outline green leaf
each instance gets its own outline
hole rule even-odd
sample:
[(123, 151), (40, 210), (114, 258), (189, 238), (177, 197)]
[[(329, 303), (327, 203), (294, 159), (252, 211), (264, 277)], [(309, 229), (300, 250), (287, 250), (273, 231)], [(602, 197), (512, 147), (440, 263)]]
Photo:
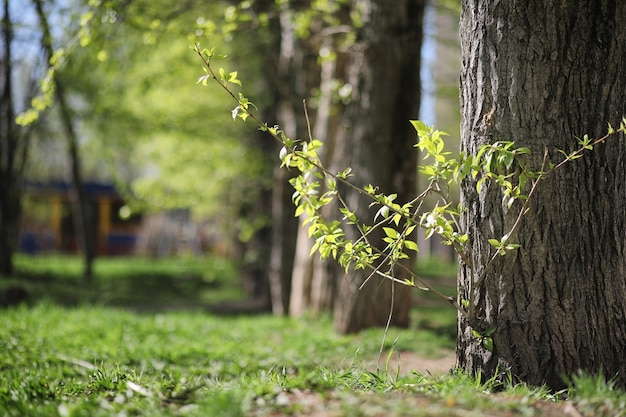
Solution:
[(374, 186), (370, 184), (368, 184), (368, 185), (364, 187), (364, 191), (369, 194), (372, 195), (374, 195), (376, 192), (376, 190)]
[(455, 237), (457, 242), (461, 244), (465, 244), (468, 240), (469, 239), (469, 235), (467, 234), (457, 234)]
[(497, 328), (496, 326), (491, 326), (487, 328), (483, 334), (486, 337), (491, 336), (496, 332)]
[(436, 172), (434, 167), (430, 165), (419, 166), (419, 171), (423, 174), (429, 177), (434, 177)]
[(337, 173), (337, 177), (342, 179), (346, 179), (350, 176), (352, 169), (350, 168), (346, 168), (344, 171)]
[(493, 247), (496, 248), (500, 248), (501, 244), (497, 239), (488, 239), (488, 243)]
[(320, 246), (321, 241), (320, 243), (319, 239), (313, 246), (310, 251), (309, 256), (311, 256), (317, 251)]
[(396, 229), (388, 227), (383, 227), (383, 229), (386, 235), (391, 238), (393, 239), (397, 239), (399, 235)]
[(503, 162), (506, 168), (509, 169), (510, 169), (513, 163), (514, 159), (514, 154), (512, 153), (508, 153), (504, 156), (503, 161)]
[(417, 252), (419, 251), (419, 248), (417, 243), (413, 241), (409, 240), (405, 240), (404, 242), (404, 246), (409, 250), (411, 250)]
[(483, 177), (478, 180), (476, 184), (476, 190), (479, 194), (481, 192), (484, 181), (485, 183), (486, 178)]
[(484, 337), (482, 340), (482, 344), (484, 348), (490, 351), (493, 351), (493, 339), (490, 337)]
[(429, 130), (428, 126), (423, 122), (419, 120), (411, 120), (410, 122), (413, 126), (417, 132), (418, 134), (422, 134), (425, 132), (427, 133)]
[(236, 84), (240, 86), (242, 85), (241, 81), (238, 79), (237, 78), (238, 72), (236, 71), (234, 71), (229, 73), (229, 77), (228, 82), (231, 83)]

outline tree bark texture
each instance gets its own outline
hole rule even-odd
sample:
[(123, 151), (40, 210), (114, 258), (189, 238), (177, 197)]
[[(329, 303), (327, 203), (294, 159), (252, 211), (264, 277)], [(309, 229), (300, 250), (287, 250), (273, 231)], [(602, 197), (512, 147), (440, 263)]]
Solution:
[[(468, 300), (474, 291), (476, 315), (469, 320), (459, 316), (457, 347), (458, 366), (469, 373), (491, 377), (501, 372), (532, 384), (545, 384), (554, 389), (564, 388), (567, 378), (580, 370), (618, 378), (626, 385), (626, 145), (624, 134), (596, 147), (582, 158), (569, 163), (541, 183), (517, 232), (509, 240), (521, 243), (521, 248), (498, 259), (487, 272), (483, 285), (470, 289), (477, 276), (481, 274), (492, 251), (487, 238), (499, 239), (510, 230), (519, 208), (505, 209), (500, 191), (490, 185), (477, 192), (473, 180), (462, 185), (462, 201), (467, 210), (461, 223), (469, 233), (472, 247), (473, 277), (469, 265), (462, 265), (459, 274), (459, 298)], [(608, 123), (618, 127), (626, 106), (626, 3), (606, 0), (540, 1), (497, 1), (463, 0), (461, 22), (462, 69), (461, 80), (462, 126), (462, 149), (474, 154), (480, 145), (506, 139), (531, 149), (533, 169), (540, 170), (545, 148), (549, 150), (549, 161), (558, 162), (564, 158), (557, 150), (570, 152), (578, 147), (575, 137), (599, 137), (606, 133)], [(480, 332), (495, 325), (492, 351), (486, 349), (472, 334), (472, 328)]]
[[(416, 134), (408, 120), (418, 118), (420, 95), (420, 50), (422, 38), (423, 0), (405, 0), (394, 2), (393, 6), (384, 0), (356, 1), (356, 7), (362, 11), (364, 24), (359, 30), (356, 43), (351, 51), (347, 79), (353, 89), (352, 100), (344, 113), (343, 128), (336, 141), (331, 170), (340, 170), (351, 167), (360, 186), (371, 184), (379, 187), (380, 192), (398, 194), (397, 200), (401, 205), (414, 198), (416, 191), (417, 152), (415, 148)], [(410, 289), (377, 276), (367, 279), (371, 271), (354, 271), (345, 276), (342, 269), (334, 269), (338, 275), (334, 319), (336, 329), (343, 333), (355, 332), (368, 327), (386, 325), (391, 311), (391, 325), (407, 326), (409, 321)], [(369, 208), (371, 200), (351, 190), (345, 190), (347, 204), (362, 219), (371, 221), (379, 207)], [(348, 237), (356, 238), (358, 232), (347, 230)], [(372, 242), (380, 242), (381, 236), (371, 236)], [(404, 279), (402, 271), (396, 270), (397, 278)], [(414, 259), (408, 259), (406, 265), (412, 268)]]

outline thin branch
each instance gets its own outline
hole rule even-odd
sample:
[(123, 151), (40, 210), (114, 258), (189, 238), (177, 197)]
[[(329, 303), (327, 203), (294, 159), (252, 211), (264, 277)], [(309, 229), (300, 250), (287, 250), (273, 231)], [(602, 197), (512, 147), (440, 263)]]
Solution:
[[(369, 193), (336, 174), (331, 172), (324, 167), (318, 157), (316, 161), (308, 160), (311, 165), (320, 170), (324, 175), (333, 179), (352, 189), (360, 194), (368, 196), (372, 200), (378, 203), (376, 196)], [(210, 60), (204, 56), (197, 43), (195, 50), (196, 52), (202, 60), (209, 73), (209, 77), (215, 81), (221, 88), (227, 92), (235, 102), (240, 103), (240, 99), (228, 88), (227, 83), (219, 80), (211, 66)], [(267, 128), (267, 124), (262, 121), (256, 114), (248, 109), (244, 109), (240, 109), (251, 118), (261, 128), (265, 130), (277, 141), (288, 149), (290, 153), (297, 155), (297, 150), (293, 147), (288, 147), (283, 141), (278, 134)], [(404, 214), (391, 207), (388, 207), (394, 212), (400, 214)]]
[[(470, 279), (469, 298), (469, 312), (460, 306), (458, 302), (433, 288), (416, 275), (411, 269), (393, 257), (407, 237), (407, 231), (410, 227), (417, 226), (424, 228), (430, 228), (418, 219), (427, 196), (434, 192), (445, 205), (449, 205), (449, 189), (442, 190), (438, 179), (432, 179), (426, 190), (403, 206), (393, 203), (387, 196), (358, 187), (346, 179), (345, 175), (335, 174), (325, 169), (317, 153), (312, 157), (296, 149), (298, 142), (285, 137), (283, 132), (276, 127), (271, 129), (264, 123), (248, 108), (251, 104), (241, 98), (237, 98), (228, 86), (228, 82), (222, 77), (218, 78), (211, 67), (210, 56), (207, 58), (196, 43), (196, 51), (207, 68), (207, 76), (215, 80), (238, 104), (237, 110), (254, 120), (261, 129), (266, 131), (285, 148), (294, 159), (299, 158), (308, 164), (305, 170), (316, 168), (329, 180), (335, 180), (362, 195), (367, 195), (376, 204), (386, 206), (389, 210), (381, 221), (377, 222), (366, 231), (358, 219), (353, 222), (361, 236), (352, 243), (363, 243), (377, 255), (384, 255), (381, 261), (375, 266), (373, 261), (365, 266), (373, 271), (361, 285), (361, 289), (375, 274), (388, 279), (393, 283), (413, 286), (433, 293), (449, 302), (464, 316), (473, 318), (476, 292), (484, 283), (487, 273), (503, 250), (507, 250), (506, 245), (508, 238), (518, 230), (522, 220), (530, 210), (529, 205), (539, 185), (547, 176), (567, 163), (581, 156), (585, 151), (602, 142), (616, 132), (624, 132), (626, 121), (616, 130), (610, 129), (608, 134), (590, 143), (586, 140), (579, 149), (569, 155), (562, 161), (548, 170), (544, 170), (548, 157), (546, 148), (540, 172), (529, 172), (522, 162), (518, 161), (523, 172), (531, 178), (531, 187), (510, 230), (501, 240), (500, 246), (490, 257), (478, 278), (474, 280), (475, 270), (471, 250), (471, 245), (459, 240), (455, 240), (455, 233), (459, 233), (461, 226), (458, 221), (456, 212), (446, 213), (444, 219), (454, 232), (450, 237), (449, 229), (445, 232), (434, 232), (454, 248), (461, 260), (469, 269)], [(396, 215), (400, 215), (406, 222), (400, 236), (382, 251), (368, 242), (368, 235), (385, 224), (389, 224)], [(400, 268), (410, 276), (412, 281), (401, 280), (392, 275), (395, 267)], [(509, 177), (493, 177), (487, 171), (482, 180), (495, 180), (503, 189), (506, 184), (507, 190), (511, 184), (507, 181), (503, 184), (497, 179)], [(306, 101), (302, 101), (307, 123), (309, 141), (313, 141)], [(351, 213), (351, 211), (339, 192), (331, 190), (342, 206)], [(389, 263), (391, 274), (382, 272), (381, 268)], [(411, 207), (418, 203), (412, 214), (402, 208)], [(312, 203), (311, 198), (305, 194), (301, 196)], [(518, 189), (512, 198), (518, 200)], [(422, 283), (422, 287), (415, 286), (415, 282)]]
[(379, 368), (380, 360), (382, 356), (389, 329), (390, 328), (393, 315), (393, 309), (395, 298), (395, 286), (394, 282), (391, 282), (391, 299), (390, 308), (382, 339), (377, 360), (377, 366), (376, 371), (379, 372)]
[[(510, 230), (504, 236), (510, 237), (516, 232), (520, 225), (522, 220), (530, 210), (529, 205), (531, 198), (535, 193), (539, 184), (549, 176), (566, 164), (582, 156), (585, 151), (589, 150), (595, 146), (606, 141), (610, 137), (618, 133), (625, 133), (624, 125), (618, 129), (612, 130), (603, 136), (595, 140), (586, 146), (582, 146), (578, 149), (565, 157), (562, 161), (552, 167), (548, 170), (544, 171), (549, 154), (549, 149), (545, 149), (541, 167), (538, 177), (532, 181), (532, 186), (523, 205), (522, 206), (514, 223)], [(476, 281), (470, 280), (472, 287), (470, 290), (470, 317), (473, 317), (474, 297), (475, 290), (480, 288), (485, 280), (488, 272), (490, 268), (501, 253), (496, 249), (492, 255)], [(471, 275), (473, 278), (473, 270)]]

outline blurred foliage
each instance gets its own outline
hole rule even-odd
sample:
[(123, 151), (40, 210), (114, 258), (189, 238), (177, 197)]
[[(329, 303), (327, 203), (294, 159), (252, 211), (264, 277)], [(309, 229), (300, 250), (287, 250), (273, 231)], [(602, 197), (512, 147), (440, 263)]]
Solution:
[[(253, 146), (254, 131), (225, 117), (230, 104), (227, 97), (218, 94), (208, 95), (194, 84), (199, 69), (189, 48), (196, 39), (211, 36), (211, 41), (227, 52), (234, 48), (241, 49), (247, 71), (256, 71), (258, 59), (249, 57), (247, 46), (238, 44), (236, 37), (213, 37), (220, 25), (207, 22), (223, 21), (228, 2), (187, 1), (183, 3), (169, 0), (149, 1), (119, 1), (75, 0), (66, 9), (58, 2), (50, 3), (49, 11), (54, 21), (65, 22), (63, 28), (55, 31), (55, 43), (63, 62), (56, 70), (70, 98), (79, 132), (86, 179), (113, 180), (131, 201), (134, 209), (168, 209), (191, 206), (194, 216), (218, 216), (222, 224), (234, 224), (240, 206), (255, 195), (267, 176), (260, 174), (268, 169), (257, 147)], [(46, 123), (49, 132), (33, 152), (32, 176), (45, 177), (43, 166), (49, 165), (48, 174), (63, 175), (64, 157), (51, 157), (51, 151), (64, 152), (54, 144), (54, 122), (51, 116)]]

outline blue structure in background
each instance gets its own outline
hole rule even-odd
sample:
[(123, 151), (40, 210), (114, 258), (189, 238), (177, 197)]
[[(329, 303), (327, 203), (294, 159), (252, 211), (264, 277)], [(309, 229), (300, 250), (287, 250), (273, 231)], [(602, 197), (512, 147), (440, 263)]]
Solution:
[[(77, 251), (74, 223), (72, 212), (71, 185), (64, 181), (52, 181), (48, 182), (35, 182), (27, 184), (25, 194), (25, 208), (20, 226), (19, 251), (31, 254), (46, 252), (57, 252), (72, 253)], [(141, 216), (129, 216), (124, 218), (120, 216), (120, 209), (127, 204), (112, 183), (86, 182), (84, 186), (88, 201), (87, 212), (95, 236), (98, 255), (113, 255), (132, 254), (136, 245), (138, 232), (141, 225)]]

